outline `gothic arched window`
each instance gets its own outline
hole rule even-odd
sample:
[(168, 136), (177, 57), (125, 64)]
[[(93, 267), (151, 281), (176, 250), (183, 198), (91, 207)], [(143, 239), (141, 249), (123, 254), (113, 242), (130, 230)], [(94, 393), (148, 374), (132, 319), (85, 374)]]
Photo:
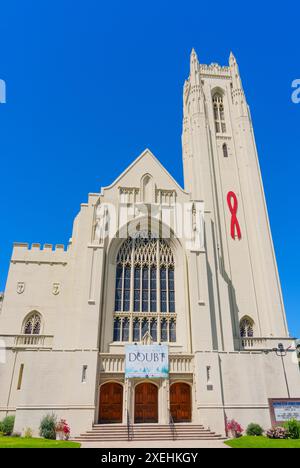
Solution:
[(35, 312), (34, 312), (27, 318), (24, 324), (23, 330), (24, 334), (29, 335), (39, 335), (41, 330), (41, 317), (39, 313)]
[(128, 341), (138, 342), (150, 334), (152, 341), (176, 341), (175, 287), (175, 264), (172, 249), (164, 239), (152, 238), (150, 234), (148, 237), (129, 238), (122, 245), (117, 255), (114, 324), (114, 330), (113, 337), (114, 341)]
[(227, 143), (224, 143), (222, 149), (223, 147), (223, 156), (224, 158), (228, 158), (228, 148), (226, 144)]
[(240, 324), (240, 337), (243, 338), (252, 338), (254, 335), (254, 323), (252, 319), (248, 317), (245, 317), (241, 319)]
[(214, 115), (215, 127), (216, 133), (226, 133), (226, 127), (224, 110), (223, 97), (220, 93), (216, 92), (213, 96), (213, 107)]

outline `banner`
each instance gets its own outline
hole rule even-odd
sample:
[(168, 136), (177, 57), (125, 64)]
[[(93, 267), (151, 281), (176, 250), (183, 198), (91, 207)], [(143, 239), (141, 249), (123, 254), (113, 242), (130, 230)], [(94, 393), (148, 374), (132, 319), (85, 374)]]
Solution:
[(168, 378), (169, 374), (168, 345), (126, 345), (125, 348), (126, 355), (125, 366), (125, 378)]

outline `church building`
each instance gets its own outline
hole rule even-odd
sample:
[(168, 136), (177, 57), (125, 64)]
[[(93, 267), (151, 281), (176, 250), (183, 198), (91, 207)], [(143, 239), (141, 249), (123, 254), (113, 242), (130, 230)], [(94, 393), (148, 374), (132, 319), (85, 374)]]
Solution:
[[(235, 418), (244, 428), (251, 422), (259, 423), (267, 430), (271, 425), (270, 400), (300, 398), (300, 377), (293, 338), (289, 336), (250, 113), (235, 56), (231, 53), (228, 66), (200, 64), (194, 49), (190, 58), (190, 74), (184, 85), (182, 147), (184, 189), (179, 185), (148, 148), (110, 185), (90, 194), (75, 219), (69, 246), (14, 243), (5, 292), (0, 301), (0, 421), (8, 414), (15, 415), (15, 430), (23, 433), (29, 426), (37, 436), (40, 422), (45, 414), (53, 413), (69, 422), (73, 437), (90, 430), (97, 425), (166, 425), (171, 424), (200, 425), (224, 436), (226, 421)], [(152, 359), (158, 364), (156, 370), (149, 371)], [(160, 359), (165, 360), (164, 369), (159, 369)]]

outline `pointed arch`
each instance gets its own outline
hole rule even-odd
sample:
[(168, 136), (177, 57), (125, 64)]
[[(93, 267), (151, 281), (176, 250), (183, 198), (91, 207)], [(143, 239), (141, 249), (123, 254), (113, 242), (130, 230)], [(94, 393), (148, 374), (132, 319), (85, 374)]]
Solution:
[(37, 335), (41, 334), (42, 328), (42, 318), (41, 314), (37, 311), (31, 311), (25, 318), (22, 325), (22, 334), (31, 335)]
[(225, 113), (224, 110), (224, 91), (220, 88), (215, 88), (212, 92), (213, 112), (215, 125), (215, 129), (216, 133), (226, 133)]
[(250, 338), (254, 337), (254, 321), (251, 317), (247, 316), (245, 316), (241, 318), (240, 323), (240, 337), (243, 338)]
[(114, 313), (114, 328), (113, 333), (114, 341), (128, 341), (141, 342), (147, 333), (151, 334), (151, 339), (155, 342), (159, 340), (176, 342), (176, 318), (175, 295), (175, 261), (172, 249), (168, 242), (164, 239), (152, 236), (149, 232), (146, 238), (142, 235), (135, 238), (128, 238), (121, 245), (117, 253), (116, 264), (115, 304)]
[(228, 148), (226, 143), (224, 143), (222, 147), (223, 152), (223, 156), (224, 158), (228, 158)]
[(142, 201), (145, 203), (153, 203), (153, 179), (151, 175), (150, 174), (146, 174), (142, 177), (141, 182), (141, 189)]

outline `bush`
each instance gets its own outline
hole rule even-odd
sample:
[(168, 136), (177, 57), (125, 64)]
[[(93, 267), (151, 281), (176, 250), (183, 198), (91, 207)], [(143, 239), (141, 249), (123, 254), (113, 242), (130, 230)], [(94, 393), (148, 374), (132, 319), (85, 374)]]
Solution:
[(56, 431), (57, 417), (53, 414), (48, 414), (42, 418), (40, 425), (40, 436), (46, 439), (56, 440)]
[(9, 436), (12, 434), (14, 426), (15, 418), (14, 416), (6, 416), (2, 422), (2, 426), (1, 431), (5, 436)]
[(20, 438), (21, 437), (21, 433), (19, 432), (13, 432), (11, 435), (11, 437), (18, 438)]
[(267, 437), (273, 439), (286, 439), (288, 438), (288, 434), (287, 430), (283, 427), (277, 426), (279, 427), (274, 427), (267, 431)]
[(247, 428), (246, 431), (247, 436), (262, 436), (264, 431), (263, 432), (263, 428), (258, 424), (254, 423), (250, 423)]
[(288, 436), (291, 439), (300, 439), (300, 422), (295, 419), (291, 419), (284, 424), (284, 428), (287, 430)]
[(33, 431), (32, 429), (28, 427), (28, 428), (25, 429), (24, 436), (26, 438), (32, 438), (33, 436)]

